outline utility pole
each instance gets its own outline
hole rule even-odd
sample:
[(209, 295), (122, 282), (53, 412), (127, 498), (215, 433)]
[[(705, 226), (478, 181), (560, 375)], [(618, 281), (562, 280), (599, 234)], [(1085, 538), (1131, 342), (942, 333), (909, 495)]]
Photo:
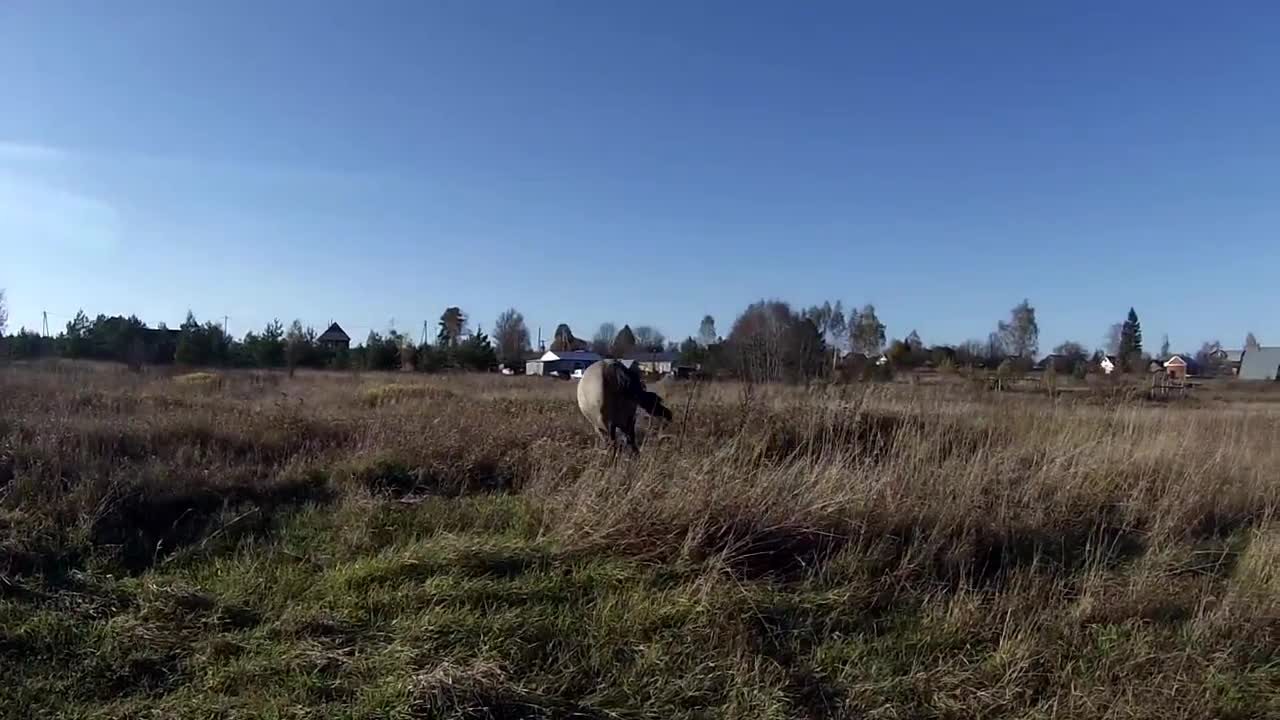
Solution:
[(229, 317), (224, 314), (224, 322), (222, 327), (224, 336), (229, 337), (228, 327), (228, 323)]
[(42, 337), (49, 337), (48, 316), (47, 311), (42, 311), (43, 321), (43, 333)]
[(422, 330), (420, 346), (425, 346), (427, 342), (428, 333), (429, 329), (429, 321), (424, 319)]

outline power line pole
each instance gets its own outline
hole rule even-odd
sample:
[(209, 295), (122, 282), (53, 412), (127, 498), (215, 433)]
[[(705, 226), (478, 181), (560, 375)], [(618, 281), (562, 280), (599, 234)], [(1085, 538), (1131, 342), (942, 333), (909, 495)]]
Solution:
[(228, 326), (228, 321), (229, 317), (224, 314), (224, 318), (223, 329), (224, 336), (229, 337)]
[(428, 331), (429, 327), (429, 321), (424, 319), (423, 323), (420, 346), (424, 346), (427, 342)]
[(43, 321), (43, 333), (42, 337), (49, 337), (48, 315), (47, 311), (42, 311)]

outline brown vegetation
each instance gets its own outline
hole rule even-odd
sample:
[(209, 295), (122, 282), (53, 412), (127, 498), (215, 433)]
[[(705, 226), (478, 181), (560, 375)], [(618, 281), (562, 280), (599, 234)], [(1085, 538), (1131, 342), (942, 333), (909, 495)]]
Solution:
[(0, 707), (18, 715), (128, 716), (633, 717), (1255, 717), (1280, 714), (1280, 519), (1280, 402), (1139, 404), (1121, 396), (1050, 400), (1040, 394), (982, 392), (963, 382), (796, 388), (680, 383), (659, 388), (676, 418), (634, 458), (600, 452), (573, 402), (574, 385), (530, 378), (227, 372), (200, 378), (133, 374), (106, 365), (0, 369), (0, 675)]

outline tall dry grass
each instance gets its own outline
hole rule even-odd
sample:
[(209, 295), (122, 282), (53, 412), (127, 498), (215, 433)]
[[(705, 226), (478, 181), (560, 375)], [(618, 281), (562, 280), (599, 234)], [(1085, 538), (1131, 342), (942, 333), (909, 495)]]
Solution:
[[(484, 651), (443, 658), (406, 676), (407, 712), (467, 715), (451, 702), (590, 714), (590, 705), (657, 716), (700, 716), (696, 708), (655, 692), (695, 651), (684, 646), (669, 667), (595, 655), (616, 642), (621, 650), (642, 641), (633, 635), (661, 631), (657, 617), (682, 617), (709, 655), (693, 663), (711, 674), (699, 692), (703, 708), (732, 716), (1241, 716), (1280, 710), (1280, 699), (1266, 690), (1280, 676), (1280, 403), (1096, 401), (1090, 393), (1054, 400), (1034, 395), (977, 393), (963, 386), (860, 385), (840, 389), (673, 384), (659, 386), (677, 418), (666, 427), (648, 426), (642, 454), (609, 453), (598, 445), (573, 403), (573, 384), (527, 378), (222, 372), (199, 382), (92, 365), (0, 369), (0, 587), (38, 587), (43, 594), (83, 577), (150, 577), (179, 568), (196, 576), (233, 557), (253, 568), (259, 552), (305, 530), (322, 566), (335, 553), (406, 571), (405, 597), (427, 566), (431, 572), (577, 578), (605, 594), (557, 632), (572, 634), (576, 623), (604, 623), (604, 637), (555, 661), (538, 655), (535, 672)], [(385, 553), (423, 541), (412, 517), (436, 526), (434, 531), (496, 538), (457, 545), (425, 567)], [(619, 597), (591, 562), (647, 569), (650, 585)], [(614, 684), (614, 694), (590, 691), (563, 673), (586, 673)], [(440, 606), (428, 597), (396, 607), (406, 618)], [(0, 656), (24, 645), (0, 637)], [(631, 625), (645, 613), (654, 613), (652, 629)]]

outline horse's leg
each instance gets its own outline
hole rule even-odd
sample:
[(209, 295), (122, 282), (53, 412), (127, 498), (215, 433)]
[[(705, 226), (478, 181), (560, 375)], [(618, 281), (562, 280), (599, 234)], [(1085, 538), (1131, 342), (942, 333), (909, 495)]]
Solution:
[(624, 425), (623, 430), (628, 446), (633, 453), (638, 453), (639, 449), (636, 442), (635, 431), (635, 425), (634, 414)]

